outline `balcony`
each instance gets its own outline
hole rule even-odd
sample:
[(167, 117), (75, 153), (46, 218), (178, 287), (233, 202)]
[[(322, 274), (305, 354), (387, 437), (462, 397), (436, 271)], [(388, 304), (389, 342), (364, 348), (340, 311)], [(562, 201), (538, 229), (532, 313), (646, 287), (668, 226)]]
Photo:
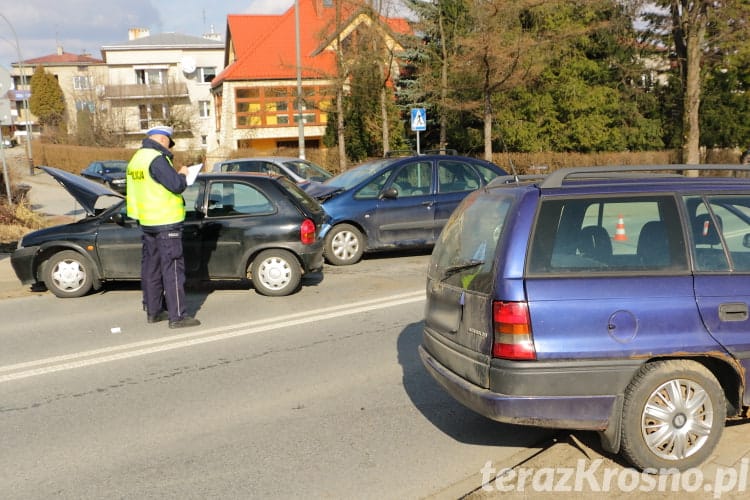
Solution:
[(148, 85), (142, 84), (114, 85), (109, 85), (105, 86), (102, 96), (104, 99), (117, 100), (144, 99), (171, 98), (176, 98), (189, 97), (187, 86), (185, 83), (171, 83), (167, 84), (152, 84)]

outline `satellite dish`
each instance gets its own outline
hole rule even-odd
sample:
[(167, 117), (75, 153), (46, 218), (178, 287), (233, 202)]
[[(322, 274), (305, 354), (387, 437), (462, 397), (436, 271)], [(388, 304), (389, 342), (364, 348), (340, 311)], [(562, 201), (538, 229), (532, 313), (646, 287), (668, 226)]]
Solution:
[(183, 73), (188, 74), (193, 73), (196, 69), (196, 62), (193, 57), (188, 56), (184, 56), (181, 61), (181, 65)]

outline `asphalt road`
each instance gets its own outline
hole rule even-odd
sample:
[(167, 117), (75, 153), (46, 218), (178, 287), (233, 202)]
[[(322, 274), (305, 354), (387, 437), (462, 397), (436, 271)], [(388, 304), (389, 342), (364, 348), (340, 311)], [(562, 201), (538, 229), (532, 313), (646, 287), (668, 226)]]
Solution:
[(541, 431), (493, 423), (463, 408), (444, 393), (426, 374), (415, 351), (421, 336), (424, 301), (424, 276), (428, 254), (370, 257), (354, 267), (326, 267), (322, 276), (312, 277), (298, 294), (281, 298), (262, 297), (251, 290), (227, 284), (191, 289), (187, 297), (203, 324), (189, 331), (169, 330), (165, 324), (148, 325), (140, 308), (140, 291), (131, 285), (110, 286), (104, 292), (77, 299), (58, 299), (46, 293), (0, 301), (0, 315), (3, 319), (0, 356), (0, 486), (4, 498), (389, 498), (458, 497), (476, 487), (478, 470), (489, 460), (501, 462), (541, 440)]

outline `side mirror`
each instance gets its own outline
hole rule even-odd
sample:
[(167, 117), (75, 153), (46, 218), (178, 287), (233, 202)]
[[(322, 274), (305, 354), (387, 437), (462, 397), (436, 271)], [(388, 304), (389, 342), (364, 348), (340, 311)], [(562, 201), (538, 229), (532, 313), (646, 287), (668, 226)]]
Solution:
[(123, 213), (119, 212), (113, 214), (111, 218), (112, 221), (120, 226), (129, 227), (130, 225), (127, 218)]
[(393, 187), (389, 187), (381, 192), (380, 197), (382, 199), (397, 199), (399, 194), (398, 190), (397, 189)]

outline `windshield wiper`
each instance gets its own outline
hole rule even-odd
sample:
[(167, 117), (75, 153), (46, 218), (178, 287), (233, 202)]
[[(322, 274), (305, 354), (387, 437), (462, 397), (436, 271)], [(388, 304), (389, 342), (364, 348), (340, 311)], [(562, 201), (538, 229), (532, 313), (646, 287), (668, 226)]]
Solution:
[(472, 260), (444, 268), (443, 275), (441, 282), (459, 272), (479, 266), (483, 265), (486, 262), (483, 260), (472, 259)]

